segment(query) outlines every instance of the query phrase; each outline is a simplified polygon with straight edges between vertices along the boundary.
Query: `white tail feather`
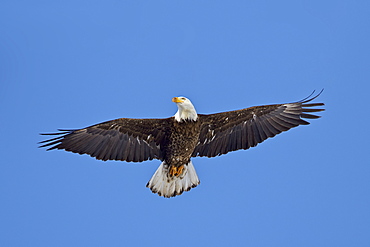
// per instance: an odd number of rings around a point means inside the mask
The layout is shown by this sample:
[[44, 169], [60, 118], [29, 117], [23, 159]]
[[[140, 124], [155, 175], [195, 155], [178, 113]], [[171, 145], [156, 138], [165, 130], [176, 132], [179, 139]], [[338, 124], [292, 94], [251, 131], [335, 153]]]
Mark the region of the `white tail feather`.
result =
[[196, 187], [200, 182], [197, 175], [194, 167], [191, 161], [188, 164], [184, 165], [184, 169], [183, 173], [179, 176], [169, 176], [169, 166], [164, 162], [160, 165], [146, 186], [151, 189], [152, 193], [156, 193], [160, 196], [168, 197], [167, 198], [182, 194], [184, 191], [188, 191], [192, 188]]

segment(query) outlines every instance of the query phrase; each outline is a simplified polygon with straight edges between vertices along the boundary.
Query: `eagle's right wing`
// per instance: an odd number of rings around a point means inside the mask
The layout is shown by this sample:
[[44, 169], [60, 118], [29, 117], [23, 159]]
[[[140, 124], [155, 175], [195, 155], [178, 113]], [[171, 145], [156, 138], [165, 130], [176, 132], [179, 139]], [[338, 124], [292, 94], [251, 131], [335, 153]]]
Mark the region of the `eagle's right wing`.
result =
[[203, 115], [199, 114], [199, 119], [201, 122], [201, 131], [198, 144], [195, 149], [192, 155], [193, 157], [200, 156], [212, 157], [228, 153], [228, 152], [253, 147], [267, 139], [292, 128], [301, 125], [306, 125], [310, 123], [301, 118], [314, 119], [321, 117], [309, 113], [324, 111], [324, 109], [310, 107], [316, 107], [323, 106], [323, 103], [308, 103], [320, 95], [321, 92], [314, 97], [292, 103], [258, 106], [248, 108], [240, 110], [218, 113], [217, 114]]

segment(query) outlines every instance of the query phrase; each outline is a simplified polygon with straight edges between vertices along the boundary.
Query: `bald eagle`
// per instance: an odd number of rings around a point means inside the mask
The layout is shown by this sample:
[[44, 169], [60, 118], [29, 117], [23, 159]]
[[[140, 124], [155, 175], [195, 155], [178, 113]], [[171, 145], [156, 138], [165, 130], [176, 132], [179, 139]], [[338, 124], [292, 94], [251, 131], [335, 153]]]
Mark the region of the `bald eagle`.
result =
[[213, 114], [198, 114], [190, 100], [184, 97], [175, 97], [171, 100], [177, 104], [178, 110], [173, 117], [161, 119], [140, 119], [122, 118], [93, 125], [82, 129], [66, 130], [59, 129], [59, 133], [41, 134], [45, 135], [57, 135], [57, 137], [40, 142], [42, 147], [48, 147], [47, 150], [60, 149], [80, 154], [87, 154], [99, 160], [117, 160], [131, 162], [141, 162], [147, 160], [157, 159], [163, 161], [146, 186], [154, 193], [164, 197], [174, 197], [197, 186], [200, 182], [191, 160], [192, 157], [214, 157], [233, 151], [253, 147], [267, 139], [299, 125], [306, 125], [310, 123], [302, 119], [316, 119], [321, 117], [310, 113], [323, 111], [325, 109], [315, 108], [325, 105], [321, 103], [309, 103], [321, 94], [322, 91], [312, 98], [313, 93], [308, 97], [300, 101], [292, 103], [278, 104], [257, 106], [243, 109]]

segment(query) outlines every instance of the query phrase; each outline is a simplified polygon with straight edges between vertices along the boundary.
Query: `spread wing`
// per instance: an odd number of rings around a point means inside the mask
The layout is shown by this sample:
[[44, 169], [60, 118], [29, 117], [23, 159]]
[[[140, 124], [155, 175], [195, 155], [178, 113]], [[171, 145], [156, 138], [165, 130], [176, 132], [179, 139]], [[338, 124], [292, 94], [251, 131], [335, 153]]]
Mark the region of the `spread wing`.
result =
[[301, 118], [314, 119], [321, 117], [309, 113], [324, 111], [324, 109], [312, 108], [325, 105], [322, 103], [308, 103], [321, 94], [321, 92], [314, 97], [305, 99], [294, 103], [268, 105], [252, 107], [240, 110], [219, 113], [207, 115], [198, 115], [201, 122], [201, 131], [198, 144], [195, 149], [192, 155], [193, 157], [200, 156], [212, 157], [228, 153], [228, 152], [253, 147], [267, 139], [292, 128], [301, 125], [306, 125], [310, 123]]
[[57, 149], [62, 149], [76, 153], [83, 154], [87, 154], [100, 160], [118, 160], [131, 162], [140, 162], [145, 160], [158, 159], [162, 160], [163, 156], [161, 146], [166, 136], [167, 127], [171, 118], [163, 119], [136, 119], [122, 118], [97, 124], [86, 128], [74, 130], [62, 130], [58, 133], [48, 134], [41, 135], [59, 135], [58, 137], [43, 141], [41, 147], [49, 147], [48, 150]]

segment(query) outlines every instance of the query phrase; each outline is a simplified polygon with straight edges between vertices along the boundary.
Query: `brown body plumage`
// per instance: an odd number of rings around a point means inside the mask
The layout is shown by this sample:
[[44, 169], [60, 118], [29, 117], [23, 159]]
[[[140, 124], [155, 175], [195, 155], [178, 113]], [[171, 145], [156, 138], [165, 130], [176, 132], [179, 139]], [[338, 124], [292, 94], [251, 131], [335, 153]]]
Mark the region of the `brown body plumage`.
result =
[[197, 144], [199, 139], [200, 129], [200, 121], [187, 120], [183, 120], [178, 122], [173, 119], [172, 123], [169, 127], [169, 131], [167, 133], [166, 140], [163, 145], [163, 155], [165, 163], [170, 166], [170, 172], [172, 176], [179, 176], [182, 170], [180, 167], [189, 163], [193, 152]]

